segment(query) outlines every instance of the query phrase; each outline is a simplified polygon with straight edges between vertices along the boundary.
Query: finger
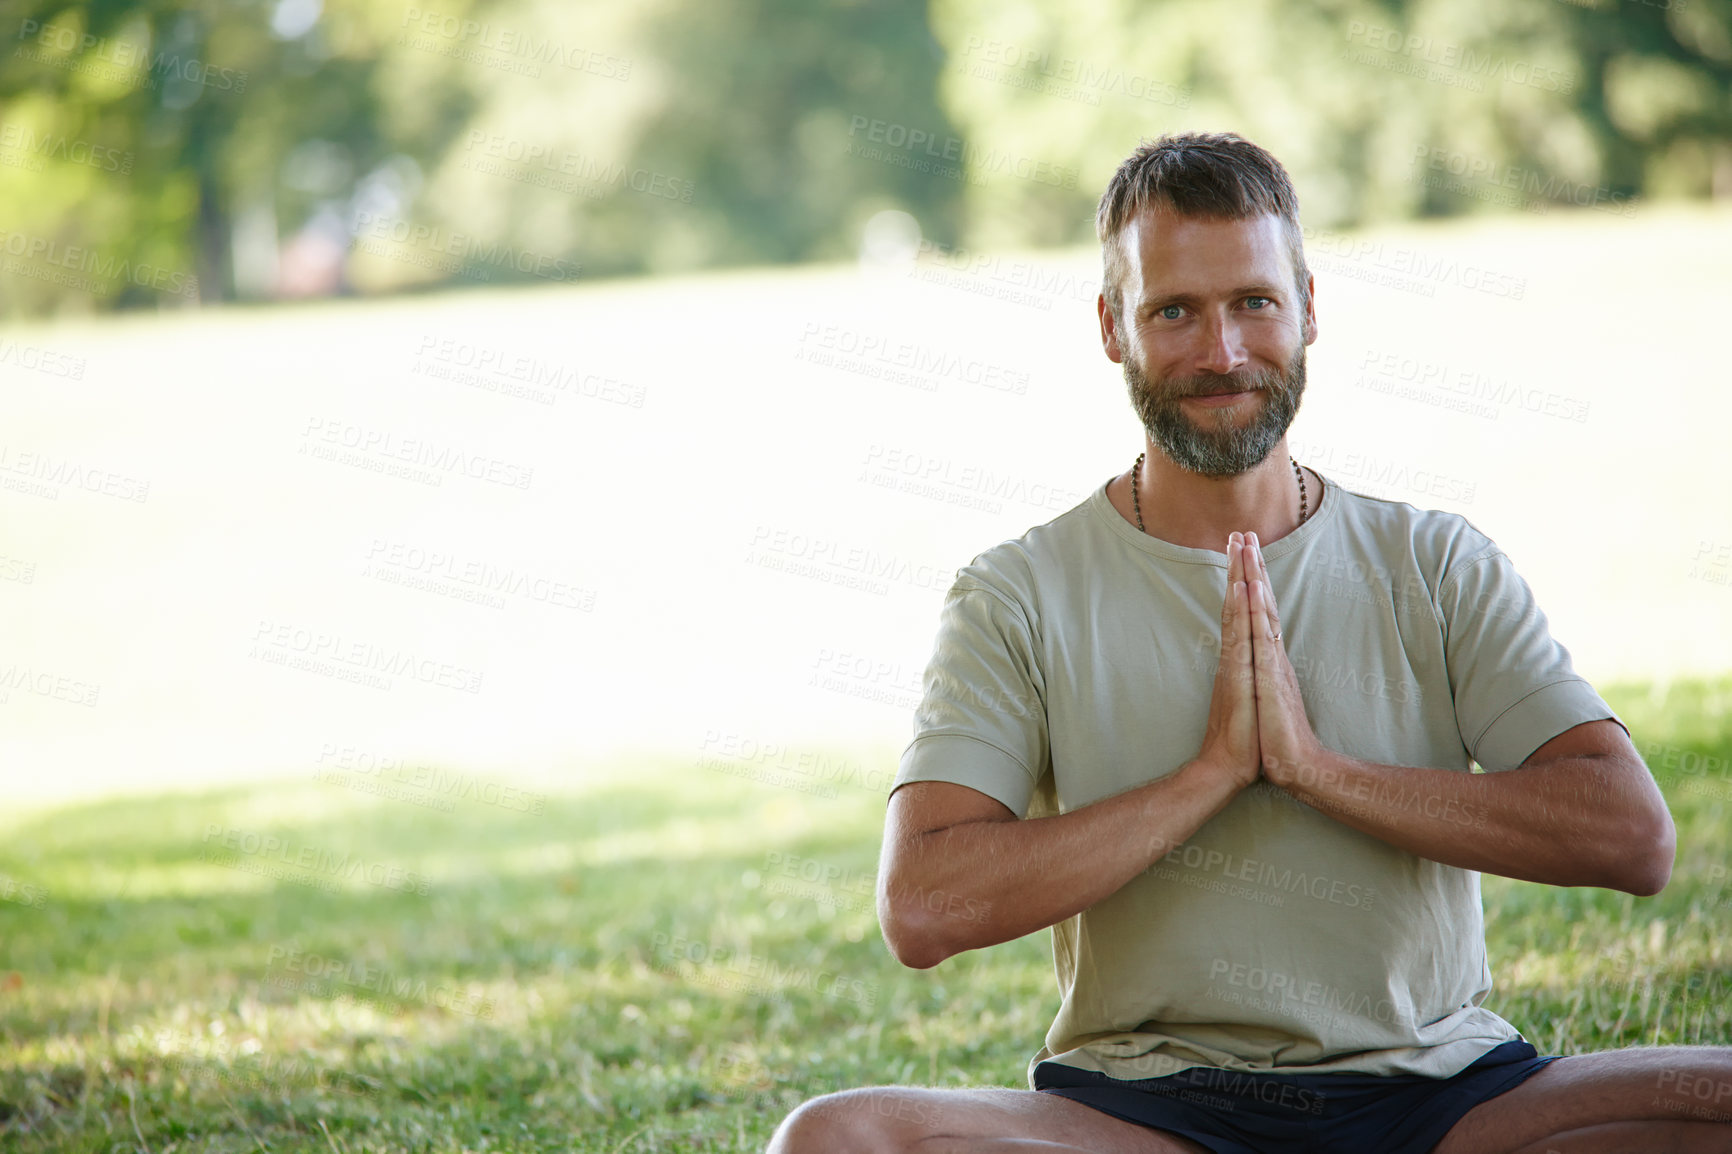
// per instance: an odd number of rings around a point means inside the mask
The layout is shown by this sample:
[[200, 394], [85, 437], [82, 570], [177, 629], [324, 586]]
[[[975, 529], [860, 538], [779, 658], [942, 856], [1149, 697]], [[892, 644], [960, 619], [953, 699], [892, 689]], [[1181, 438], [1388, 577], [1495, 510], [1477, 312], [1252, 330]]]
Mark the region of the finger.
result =
[[1253, 659], [1261, 683], [1265, 674], [1270, 678], [1269, 687], [1273, 688], [1278, 659], [1267, 610], [1266, 586], [1262, 581], [1254, 580], [1248, 583], [1248, 629], [1250, 634]]
[[1281, 629], [1279, 609], [1274, 597], [1271, 583], [1260, 543], [1253, 532], [1247, 535], [1249, 540], [1249, 552], [1253, 554], [1254, 577], [1261, 582], [1264, 603], [1270, 626], [1270, 632], [1279, 636]]
[[1248, 584], [1242, 580], [1233, 584], [1230, 601], [1234, 607], [1236, 642], [1232, 647], [1231, 657], [1236, 675], [1242, 678], [1249, 678], [1253, 663], [1252, 632]]
[[1229, 535], [1227, 552], [1229, 561], [1226, 590], [1222, 612], [1222, 633], [1223, 647], [1229, 643], [1228, 633], [1232, 631], [1235, 612], [1234, 585], [1243, 579], [1243, 563], [1240, 555], [1242, 542], [1240, 534], [1234, 533]]

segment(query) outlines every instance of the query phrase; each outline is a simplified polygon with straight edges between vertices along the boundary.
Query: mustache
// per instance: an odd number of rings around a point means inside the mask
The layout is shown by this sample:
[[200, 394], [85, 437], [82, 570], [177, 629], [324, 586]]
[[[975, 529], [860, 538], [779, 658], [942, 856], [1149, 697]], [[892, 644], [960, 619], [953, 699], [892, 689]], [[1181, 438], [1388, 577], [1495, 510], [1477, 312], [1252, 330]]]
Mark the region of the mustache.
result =
[[1280, 373], [1266, 370], [1256, 370], [1247, 373], [1223, 375], [1214, 374], [1183, 379], [1169, 379], [1166, 383], [1170, 391], [1176, 396], [1213, 396], [1239, 392], [1274, 389], [1282, 386]]

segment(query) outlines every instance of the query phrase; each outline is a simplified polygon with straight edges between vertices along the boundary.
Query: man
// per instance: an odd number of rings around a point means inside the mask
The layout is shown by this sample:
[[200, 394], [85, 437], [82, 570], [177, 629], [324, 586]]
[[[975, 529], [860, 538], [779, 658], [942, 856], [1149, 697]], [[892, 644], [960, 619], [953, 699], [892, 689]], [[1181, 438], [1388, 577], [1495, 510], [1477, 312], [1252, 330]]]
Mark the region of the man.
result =
[[1669, 880], [1675, 835], [1664, 803], [1619, 720], [1574, 669], [1507, 557], [1462, 517], [1354, 494], [1288, 458], [1285, 435], [1305, 385], [1305, 349], [1317, 336], [1313, 281], [1304, 264], [1296, 196], [1280, 163], [1234, 134], [1187, 134], [1140, 147], [1112, 179], [1097, 214], [1106, 275], [1097, 309], [1106, 356], [1121, 364], [1147, 440], [1139, 461], [1061, 517], [980, 554], [949, 590], [915, 728], [890, 797], [879, 886], [881, 928], [895, 957], [915, 968], [1051, 926], [1062, 1004], [1023, 1090], [860, 1089], [811, 1100], [784, 1120], [771, 1152], [904, 1151], [1371, 1152], [1463, 1154], [1732, 1150], [1732, 1129], [1687, 1092], [1703, 1078], [1732, 1086], [1732, 1050], [1696, 1046], [1545, 1058], [1481, 1003], [1489, 992], [1478, 873], [1654, 894]]

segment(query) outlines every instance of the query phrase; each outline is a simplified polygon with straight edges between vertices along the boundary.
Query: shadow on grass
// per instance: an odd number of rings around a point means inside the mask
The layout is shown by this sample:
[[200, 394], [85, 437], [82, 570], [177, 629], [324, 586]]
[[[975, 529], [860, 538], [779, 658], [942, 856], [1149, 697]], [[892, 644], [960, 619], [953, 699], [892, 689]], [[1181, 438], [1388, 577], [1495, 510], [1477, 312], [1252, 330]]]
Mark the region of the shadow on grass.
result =
[[[41, 909], [0, 900], [0, 941], [19, 985], [0, 984], [0, 1132], [24, 1150], [108, 1150], [135, 1127], [153, 1152], [255, 1148], [255, 1137], [274, 1150], [760, 1150], [778, 1118], [802, 1098], [856, 1084], [1016, 1085], [1056, 1006], [1046, 934], [957, 957], [928, 972], [900, 969], [881, 946], [870, 900], [882, 798], [822, 803], [699, 775], [642, 781], [549, 800], [539, 817], [477, 805], [449, 814], [312, 787], [267, 787], [79, 806], [21, 825], [0, 852], [0, 872], [45, 879], [49, 899]], [[1708, 778], [1655, 767], [1679, 825], [1679, 863], [1672, 885], [1656, 899], [1486, 879], [1488, 941], [1498, 985], [1489, 1003], [1552, 1053], [1681, 1039], [1726, 1042], [1732, 1033], [1732, 975], [1718, 946], [1730, 921], [1725, 799], [1700, 787]], [[412, 889], [349, 879], [333, 893], [204, 861], [210, 826], [332, 851], [414, 872]], [[1661, 699], [1613, 700], [1644, 747], [1731, 753], [1707, 690]], [[764, 816], [779, 804], [812, 820], [783, 830]]]

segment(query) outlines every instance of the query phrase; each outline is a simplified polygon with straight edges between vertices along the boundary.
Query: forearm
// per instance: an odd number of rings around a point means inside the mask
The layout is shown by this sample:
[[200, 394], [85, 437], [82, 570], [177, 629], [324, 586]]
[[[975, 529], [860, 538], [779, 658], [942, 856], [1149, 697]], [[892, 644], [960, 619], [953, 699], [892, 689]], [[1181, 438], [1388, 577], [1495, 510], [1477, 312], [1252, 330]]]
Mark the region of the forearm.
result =
[[1194, 761], [1166, 777], [1061, 815], [1021, 820], [968, 822], [914, 836], [885, 854], [898, 868], [880, 873], [879, 913], [887, 928], [894, 920], [899, 938], [919, 943], [906, 951], [922, 969], [957, 953], [1008, 941], [1055, 924], [1103, 900], [1184, 841], [1228, 803], [1241, 787], [1202, 762]]
[[1476, 774], [1454, 770], [1384, 765], [1326, 751], [1311, 764], [1287, 767], [1271, 779], [1299, 800], [1349, 826], [1422, 857], [1462, 868], [1554, 885], [1599, 886], [1637, 892], [1656, 892], [1643, 860], [1662, 857], [1656, 838], [1670, 838], [1670, 821], [1655, 822], [1653, 798], [1638, 795], [1607, 758], [1592, 756], [1565, 758], [1503, 772]]

